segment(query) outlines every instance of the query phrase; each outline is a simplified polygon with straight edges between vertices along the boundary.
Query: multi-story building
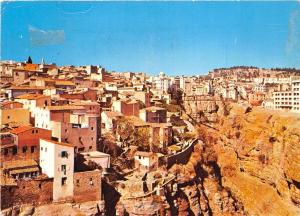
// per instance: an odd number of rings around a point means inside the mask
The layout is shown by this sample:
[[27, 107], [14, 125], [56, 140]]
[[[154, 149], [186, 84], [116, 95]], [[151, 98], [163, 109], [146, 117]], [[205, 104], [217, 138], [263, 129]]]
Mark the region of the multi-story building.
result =
[[146, 122], [153, 123], [166, 123], [167, 119], [167, 110], [164, 108], [152, 106], [141, 110], [140, 111], [140, 115], [139, 113], [140, 119], [141, 119]]
[[164, 92], [168, 92], [169, 89], [171, 85], [171, 81], [170, 78], [165, 75], [165, 73], [161, 72], [160, 73], [158, 77], [155, 77], [155, 88], [158, 90], [160, 90]]
[[50, 106], [43, 108], [39, 108], [36, 116], [35, 117], [35, 126], [46, 129], [52, 130], [52, 137], [58, 141], [63, 142], [71, 143], [75, 145], [75, 150], [79, 152], [89, 151], [93, 151], [97, 150], [100, 137], [101, 133], [101, 118], [99, 114], [94, 113], [90, 113], [82, 106], [76, 106]]
[[51, 140], [41, 139], [40, 142], [40, 166], [42, 170], [42, 173], [46, 174], [48, 177], [53, 178], [53, 200], [55, 201], [64, 200], [68, 200], [73, 199], [73, 194], [74, 186], [73, 182], [74, 170], [74, 145], [69, 143], [56, 142]]
[[274, 109], [283, 110], [290, 110], [296, 112], [300, 112], [300, 79], [298, 78], [291, 78], [291, 87], [290, 91], [283, 91], [273, 92], [274, 104]]

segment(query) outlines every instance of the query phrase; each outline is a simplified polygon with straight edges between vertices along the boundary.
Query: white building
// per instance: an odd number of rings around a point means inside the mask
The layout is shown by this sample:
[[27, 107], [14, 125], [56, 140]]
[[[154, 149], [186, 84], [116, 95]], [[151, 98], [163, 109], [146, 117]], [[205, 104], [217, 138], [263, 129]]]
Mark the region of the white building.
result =
[[141, 169], [146, 169], [153, 168], [158, 166], [158, 155], [155, 153], [151, 152], [147, 152], [137, 151], [135, 154], [134, 158], [135, 160], [135, 167]]
[[155, 77], [155, 88], [158, 90], [165, 91], [163, 92], [168, 92], [169, 89], [171, 85], [171, 81], [169, 77], [166, 76], [164, 72], [160, 72], [159, 76], [157, 77]]
[[300, 79], [298, 78], [291, 78], [291, 90], [289, 91], [287, 91], [273, 92], [274, 106], [275, 109], [280, 110], [290, 110], [296, 112], [300, 112]]
[[53, 201], [61, 200], [65, 200], [73, 197], [73, 185], [74, 163], [74, 146], [68, 143], [54, 142], [56, 141], [40, 139], [40, 166], [42, 170], [42, 173], [46, 174], [48, 177], [53, 178]]

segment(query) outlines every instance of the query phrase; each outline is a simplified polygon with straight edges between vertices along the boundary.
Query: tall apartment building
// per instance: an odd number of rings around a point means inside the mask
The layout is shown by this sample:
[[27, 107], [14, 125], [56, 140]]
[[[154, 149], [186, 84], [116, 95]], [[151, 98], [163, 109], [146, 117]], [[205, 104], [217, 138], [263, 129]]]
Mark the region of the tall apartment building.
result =
[[290, 83], [291, 87], [290, 91], [285, 91], [275, 92], [273, 93], [274, 103], [274, 108], [278, 110], [290, 110], [296, 112], [300, 112], [300, 79], [298, 78], [291, 78], [291, 82]]
[[160, 91], [166, 92], [168, 91], [171, 85], [171, 81], [170, 78], [165, 75], [165, 73], [161, 72], [160, 72], [159, 76], [155, 78], [155, 88], [158, 90], [162, 90]]

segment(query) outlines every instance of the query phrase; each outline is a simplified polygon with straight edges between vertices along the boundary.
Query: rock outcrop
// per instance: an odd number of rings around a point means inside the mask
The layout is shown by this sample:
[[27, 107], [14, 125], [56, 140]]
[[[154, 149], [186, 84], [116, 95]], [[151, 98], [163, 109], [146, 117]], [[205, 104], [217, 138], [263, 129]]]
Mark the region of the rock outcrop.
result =
[[192, 118], [198, 122], [206, 122], [211, 123], [211, 122], [215, 123], [218, 119], [218, 115], [222, 115], [226, 114], [227, 110], [226, 109], [225, 102], [219, 96], [201, 95], [192, 95], [190, 96], [184, 96], [183, 99], [183, 106], [187, 114], [191, 116]]
[[214, 152], [219, 156], [217, 162], [220, 167], [222, 185], [230, 190], [237, 199], [242, 202], [247, 213], [251, 215], [299, 215], [300, 179], [300, 116], [296, 114], [271, 111], [268, 111], [261, 108], [255, 108], [247, 112], [247, 109], [241, 106], [233, 105], [229, 115], [221, 117], [215, 127], [218, 131], [210, 131], [210, 135], [215, 138]]

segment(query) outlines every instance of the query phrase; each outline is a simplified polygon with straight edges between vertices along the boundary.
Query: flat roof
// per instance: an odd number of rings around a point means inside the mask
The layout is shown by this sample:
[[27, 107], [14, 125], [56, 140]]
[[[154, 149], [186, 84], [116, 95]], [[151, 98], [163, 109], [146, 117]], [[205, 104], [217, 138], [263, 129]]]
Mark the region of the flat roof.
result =
[[70, 143], [59, 142], [57, 141], [46, 139], [39, 139], [41, 140], [52, 143], [58, 145], [60, 145], [70, 147], [74, 147], [74, 145]]

